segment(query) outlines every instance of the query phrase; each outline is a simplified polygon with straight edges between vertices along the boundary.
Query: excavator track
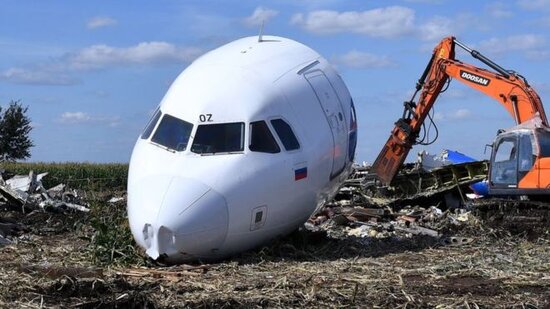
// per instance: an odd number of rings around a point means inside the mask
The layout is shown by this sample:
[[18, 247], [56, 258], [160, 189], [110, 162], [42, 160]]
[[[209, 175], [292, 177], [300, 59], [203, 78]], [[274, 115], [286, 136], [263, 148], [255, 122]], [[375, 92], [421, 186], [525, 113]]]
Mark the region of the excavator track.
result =
[[482, 199], [472, 202], [471, 207], [479, 216], [483, 220], [491, 227], [504, 228], [514, 234], [524, 234], [531, 238], [536, 237], [542, 234], [550, 232], [550, 203], [546, 202], [525, 200], [517, 200], [497, 198], [489, 198], [487, 199]]

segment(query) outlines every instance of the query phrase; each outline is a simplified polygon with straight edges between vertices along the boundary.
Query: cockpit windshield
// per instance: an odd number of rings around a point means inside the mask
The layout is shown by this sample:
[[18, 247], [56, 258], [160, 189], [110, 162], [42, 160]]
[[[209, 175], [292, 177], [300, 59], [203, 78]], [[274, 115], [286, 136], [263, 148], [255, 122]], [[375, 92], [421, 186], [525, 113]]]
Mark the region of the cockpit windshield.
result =
[[193, 126], [192, 124], [165, 113], [152, 138], [151, 137], [151, 141], [167, 148], [178, 152], [182, 151], [186, 149], [190, 134], [192, 130]]
[[244, 123], [240, 122], [238, 123], [231, 123], [215, 124], [199, 125], [195, 134], [191, 151], [195, 153], [202, 154], [228, 153], [233, 152], [241, 152], [244, 148]]
[[148, 123], [141, 136], [141, 139], [147, 139], [149, 138], [159, 119], [161, 115], [161, 112], [159, 108], [157, 108], [157, 109]]

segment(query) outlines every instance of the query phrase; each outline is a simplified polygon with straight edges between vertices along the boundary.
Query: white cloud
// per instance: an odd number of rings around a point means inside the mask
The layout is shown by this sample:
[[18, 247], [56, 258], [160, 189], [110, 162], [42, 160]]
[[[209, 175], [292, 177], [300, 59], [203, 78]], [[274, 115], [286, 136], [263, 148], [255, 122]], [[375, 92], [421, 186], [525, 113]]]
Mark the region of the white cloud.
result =
[[98, 90], [90, 92], [90, 95], [100, 98], [108, 98], [110, 95], [110, 93], [106, 91], [102, 90]]
[[405, 2], [414, 3], [434, 4], [441, 4], [445, 2], [445, 0], [404, 0]]
[[60, 122], [65, 123], [82, 123], [87, 122], [91, 120], [91, 118], [88, 114], [81, 112], [65, 112], [61, 115], [60, 120]]
[[452, 28], [453, 22], [450, 18], [436, 16], [422, 25], [418, 26], [418, 32], [421, 39], [426, 40], [439, 40], [445, 37], [450, 35], [454, 32]]
[[88, 124], [92, 123], [99, 124], [106, 124], [112, 127], [116, 126], [120, 123], [120, 118], [115, 116], [110, 117], [96, 116], [92, 116], [87, 113], [81, 112], [65, 112], [61, 114], [58, 120], [59, 123], [68, 124]]
[[340, 56], [334, 57], [334, 63], [353, 68], [380, 68], [394, 66], [395, 64], [386, 56], [380, 56], [376, 55], [366, 52], [362, 52], [355, 50], [349, 52]]
[[499, 2], [495, 2], [488, 4], [486, 7], [487, 12], [493, 17], [496, 18], [509, 18], [513, 16], [514, 15], [509, 3]]
[[284, 1], [279, 1], [297, 8], [302, 9], [310, 10], [321, 9], [325, 9], [333, 7], [337, 7], [341, 6], [342, 2], [342, 0], [282, 0]]
[[462, 12], [453, 17], [452, 19], [454, 31], [463, 31], [469, 33], [473, 31], [478, 33], [483, 32], [494, 32], [494, 21], [489, 18], [480, 18], [481, 12], [471, 13], [466, 12]]
[[299, 26], [308, 31], [319, 34], [324, 34], [348, 32], [363, 34], [373, 37], [380, 37], [389, 38], [401, 36], [412, 33], [414, 26], [414, 18], [415, 12], [411, 9], [399, 6], [390, 6], [392, 7], [380, 8], [359, 12], [356, 11], [340, 12], [328, 10], [313, 11], [305, 15], [301, 13], [294, 15], [291, 19], [291, 24]]
[[0, 80], [4, 80], [11, 83], [19, 84], [42, 85], [73, 85], [80, 82], [76, 79], [71, 77], [66, 74], [61, 73], [57, 74], [52, 74], [52, 72], [44, 71], [39, 68], [35, 69], [15, 68], [10, 68], [0, 73]]
[[70, 75], [80, 71], [94, 70], [111, 68], [117, 66], [136, 66], [152, 64], [156, 64], [187, 63], [193, 60], [203, 52], [200, 48], [194, 47], [177, 46], [173, 44], [165, 42], [142, 42], [133, 46], [125, 47], [116, 47], [105, 45], [95, 45], [84, 48], [75, 52], [67, 53], [61, 57], [53, 58], [48, 62], [36, 64], [25, 68], [14, 67], [0, 72], [0, 79], [13, 83], [41, 85], [70, 85], [78, 83], [80, 81]]
[[89, 20], [88, 21], [86, 25], [88, 29], [93, 29], [115, 25], [118, 22], [114, 19], [109, 17], [101, 16], [98, 16], [94, 17]]
[[534, 10], [549, 9], [550, 7], [550, 0], [520, 0], [516, 2], [520, 8], [527, 10]]
[[529, 50], [531, 51], [527, 51], [525, 55], [527, 59], [535, 61], [542, 61], [550, 59], [550, 51], [546, 50]]
[[409, 35], [413, 35], [418, 37], [423, 40], [428, 40], [439, 39], [454, 32], [453, 29], [454, 21], [448, 18], [437, 16], [432, 18], [421, 24], [415, 24], [415, 11], [409, 8], [400, 6], [389, 6], [391, 7], [378, 8], [365, 11], [354, 11], [342, 12], [327, 10], [323, 10], [313, 11], [306, 14], [300, 13], [293, 15], [290, 22], [292, 25], [296, 25], [307, 31], [318, 34], [351, 33], [355, 33], [365, 35], [372, 37], [393, 38]]
[[243, 20], [244, 24], [250, 27], [259, 26], [263, 23], [266, 23], [273, 18], [278, 15], [278, 11], [261, 7], [257, 7], [254, 11], [251, 16], [247, 17]]
[[436, 112], [434, 116], [434, 120], [438, 121], [449, 120], [461, 120], [468, 119], [472, 118], [473, 113], [470, 110], [466, 109], [459, 109], [454, 111], [446, 113], [442, 112]]
[[178, 47], [170, 43], [164, 42], [142, 42], [137, 45], [123, 48], [104, 45], [94, 45], [83, 49], [75, 53], [67, 54], [62, 61], [72, 69], [82, 70], [102, 68], [115, 65], [142, 64], [177, 62], [188, 62], [196, 58], [202, 52], [199, 48], [191, 47]]
[[466, 109], [458, 109], [453, 113], [451, 114], [451, 118], [459, 120], [460, 119], [466, 119], [471, 117], [472, 116], [472, 112], [470, 110]]
[[529, 34], [523, 35], [516, 35], [503, 38], [492, 38], [486, 41], [482, 41], [479, 45], [479, 49], [485, 51], [492, 53], [497, 54], [516, 51], [534, 51], [539, 50], [545, 46], [546, 42], [545, 37], [541, 35]]

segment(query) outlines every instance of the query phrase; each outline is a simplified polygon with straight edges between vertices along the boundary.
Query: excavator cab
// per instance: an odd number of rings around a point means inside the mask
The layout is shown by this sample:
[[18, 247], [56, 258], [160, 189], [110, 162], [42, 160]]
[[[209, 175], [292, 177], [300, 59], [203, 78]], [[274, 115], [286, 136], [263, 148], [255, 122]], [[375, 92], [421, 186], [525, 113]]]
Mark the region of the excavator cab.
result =
[[550, 130], [543, 128], [535, 128], [531, 129], [519, 129], [506, 131], [498, 135], [494, 142], [489, 175], [489, 193], [495, 195], [525, 195], [548, 194], [548, 188], [550, 185]]

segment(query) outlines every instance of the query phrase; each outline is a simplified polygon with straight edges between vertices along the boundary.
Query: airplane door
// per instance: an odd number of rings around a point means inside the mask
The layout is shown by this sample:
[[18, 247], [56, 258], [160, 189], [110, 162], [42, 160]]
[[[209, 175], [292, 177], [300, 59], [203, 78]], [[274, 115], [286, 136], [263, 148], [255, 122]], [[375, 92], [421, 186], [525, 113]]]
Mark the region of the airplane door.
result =
[[333, 177], [340, 173], [345, 167], [347, 155], [347, 133], [344, 112], [336, 92], [323, 72], [318, 70], [303, 74], [313, 89], [324, 112], [332, 133], [333, 145], [333, 161], [331, 173], [331, 177]]

